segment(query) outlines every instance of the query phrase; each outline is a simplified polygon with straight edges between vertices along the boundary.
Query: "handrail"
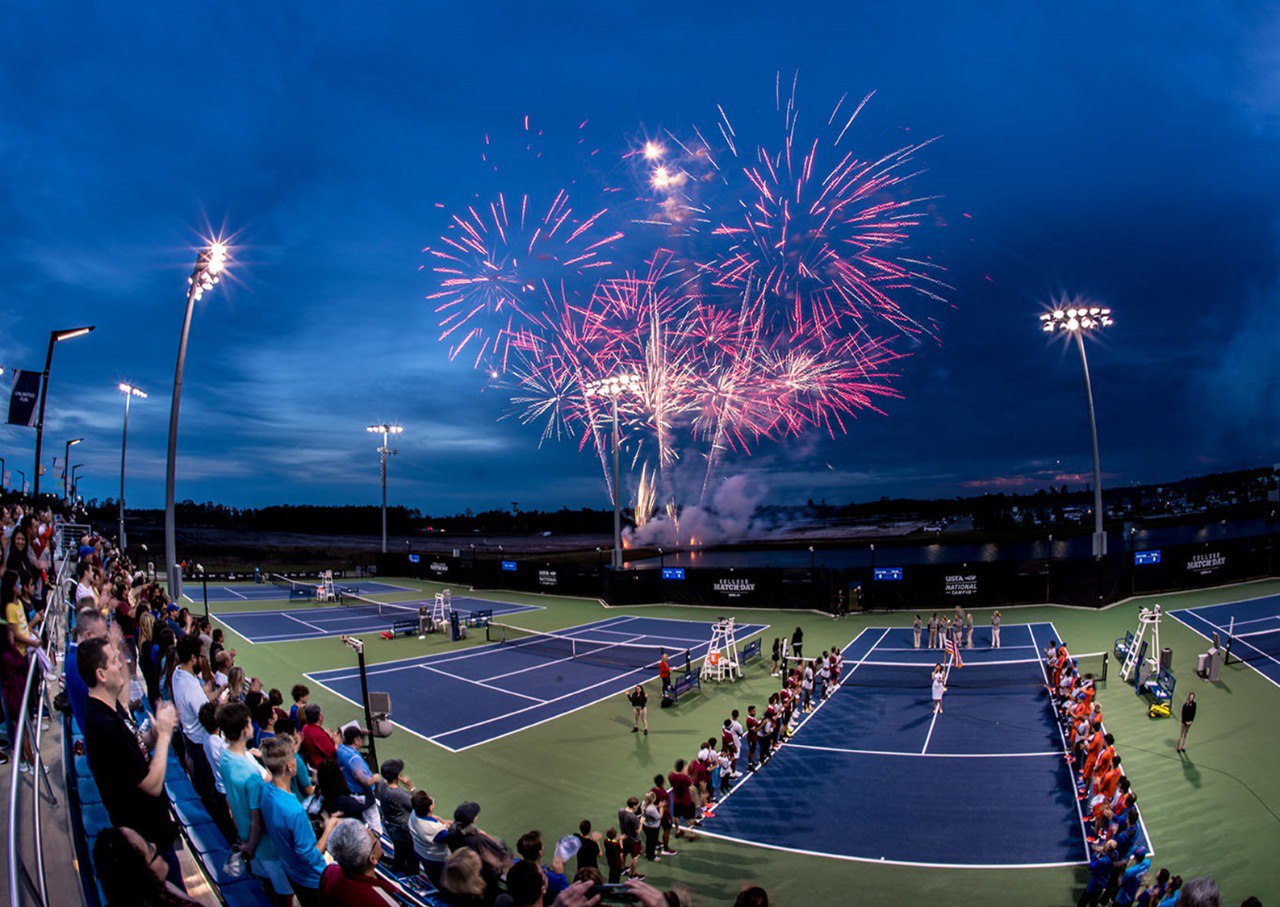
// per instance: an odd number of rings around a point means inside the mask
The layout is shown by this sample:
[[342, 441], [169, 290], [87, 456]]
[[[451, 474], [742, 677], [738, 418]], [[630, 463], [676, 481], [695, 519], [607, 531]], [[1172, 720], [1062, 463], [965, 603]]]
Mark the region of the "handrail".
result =
[[[38, 656], [33, 656], [30, 661], [22, 702], [11, 747], [14, 766], [10, 781], [8, 819], [8, 845], [9, 903], [17, 907], [21, 904], [20, 880], [43, 907], [48, 904], [47, 881], [45, 875], [37, 773], [44, 784], [46, 796], [52, 808], [58, 806], [40, 752], [41, 742], [39, 730], [45, 712], [47, 681]], [[30, 737], [33, 758], [32, 773], [32, 823], [38, 887], [32, 880], [18, 853], [19, 786], [22, 774], [15, 765], [21, 760], [24, 737]], [[67, 548], [64, 552], [55, 575], [53, 601], [46, 605], [45, 619], [41, 628], [41, 642], [59, 643], [66, 638], [59, 625], [67, 616], [66, 594], [63, 586], [74, 550]], [[36, 671], [40, 671], [37, 710], [33, 725], [28, 713]], [[56, 673], [58, 653], [54, 650], [49, 658]]]

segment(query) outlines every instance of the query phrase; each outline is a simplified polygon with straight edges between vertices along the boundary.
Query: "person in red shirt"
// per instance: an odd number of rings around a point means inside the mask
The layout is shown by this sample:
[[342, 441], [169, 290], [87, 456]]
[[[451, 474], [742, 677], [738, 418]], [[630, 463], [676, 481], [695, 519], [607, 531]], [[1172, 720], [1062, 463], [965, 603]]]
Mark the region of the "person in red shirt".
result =
[[672, 812], [672, 802], [665, 784], [665, 777], [659, 773], [654, 775], [653, 782], [650, 792], [654, 794], [655, 800], [661, 808], [661, 817], [660, 822], [662, 855], [676, 855], [677, 851], [670, 847], [670, 836], [673, 825]]
[[671, 786], [673, 811], [673, 821], [677, 837], [685, 837], [694, 840], [692, 833], [686, 833], [681, 823], [691, 828], [696, 816], [696, 804], [693, 791], [694, 780], [685, 772], [686, 762], [682, 758], [675, 762], [673, 771], [669, 773], [667, 779]]
[[1120, 758], [1118, 754], [1108, 769], [1096, 775], [1096, 793], [1102, 796], [1105, 801], [1109, 801], [1115, 796], [1122, 773], [1120, 766]]
[[306, 722], [300, 733], [299, 752], [310, 767], [316, 769], [326, 759], [336, 759], [337, 737], [322, 726], [323, 714], [319, 704], [310, 704], [302, 711]]
[[374, 874], [382, 854], [380, 838], [358, 819], [347, 818], [341, 820], [329, 835], [327, 849], [337, 862], [325, 868], [321, 876], [319, 888], [321, 903], [337, 907], [392, 907], [399, 904], [397, 897], [398, 887]]
[[671, 677], [671, 669], [665, 654], [661, 656], [658, 668], [659, 674], [661, 681], [663, 694], [665, 698], [671, 686], [670, 675]]
[[732, 719], [725, 719], [721, 733], [721, 750], [728, 757], [732, 764], [736, 765], [738, 756], [736, 741], [732, 729]]
[[746, 720], [746, 729], [748, 764], [748, 770], [754, 770], [756, 766], [756, 757], [758, 742], [759, 721], [756, 715], [756, 706], [752, 705], [748, 707], [748, 714]]

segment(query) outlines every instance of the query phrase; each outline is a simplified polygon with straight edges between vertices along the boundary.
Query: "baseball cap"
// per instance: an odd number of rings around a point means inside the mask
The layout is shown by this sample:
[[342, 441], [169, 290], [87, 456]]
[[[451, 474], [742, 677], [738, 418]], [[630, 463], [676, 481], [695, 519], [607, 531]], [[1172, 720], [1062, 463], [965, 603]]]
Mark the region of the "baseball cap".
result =
[[454, 820], [458, 825], [465, 826], [470, 825], [474, 823], [480, 811], [480, 805], [470, 800], [459, 805], [454, 812]]

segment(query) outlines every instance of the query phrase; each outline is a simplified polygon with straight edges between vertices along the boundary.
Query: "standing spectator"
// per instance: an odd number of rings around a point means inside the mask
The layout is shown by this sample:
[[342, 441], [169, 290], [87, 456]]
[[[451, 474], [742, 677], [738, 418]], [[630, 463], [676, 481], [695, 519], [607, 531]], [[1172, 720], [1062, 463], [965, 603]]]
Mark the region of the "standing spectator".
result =
[[128, 711], [119, 701], [128, 684], [127, 672], [119, 651], [105, 638], [84, 641], [78, 652], [78, 669], [90, 692], [86, 706], [85, 743], [89, 765], [112, 823], [116, 827], [133, 829], [154, 846], [167, 864], [169, 882], [182, 886], [182, 873], [174, 846], [179, 830], [170, 815], [164, 784], [169, 747], [176, 721], [175, 709], [167, 702], [158, 703], [153, 724], [154, 736], [152, 753], [148, 759], [144, 738]]
[[522, 860], [511, 868], [506, 877], [507, 894], [499, 897], [497, 904], [501, 907], [542, 907], [545, 897], [550, 897], [547, 878], [537, 864]]
[[381, 775], [372, 772], [359, 749], [365, 744], [365, 730], [355, 726], [347, 726], [343, 732], [343, 744], [336, 746], [336, 758], [348, 786], [355, 796], [368, 796], [372, 799], [363, 816], [364, 820], [376, 833], [382, 834], [383, 826], [374, 796], [376, 784], [383, 780]]
[[217, 708], [218, 725], [227, 745], [219, 764], [229, 807], [242, 843], [241, 852], [249, 862], [252, 873], [267, 884], [278, 907], [288, 907], [292, 902], [293, 891], [273, 841], [264, 830], [261, 811], [262, 796], [272, 777], [247, 750], [251, 727], [248, 710], [243, 704], [227, 704]]
[[922, 627], [922, 619], [918, 612], [914, 617], [912, 626], [913, 634], [913, 644], [914, 648], [919, 649], [921, 645]]
[[671, 686], [671, 669], [664, 651], [660, 658], [658, 669], [662, 687], [663, 699], [669, 698]]
[[510, 852], [503, 843], [478, 827], [476, 823], [480, 809], [479, 804], [469, 801], [461, 804], [455, 809], [453, 825], [445, 842], [452, 853], [446, 864], [443, 880], [449, 876], [448, 865], [459, 850], [469, 850], [480, 859], [480, 874], [485, 884], [486, 898], [491, 903], [500, 889], [501, 879], [511, 864]]
[[642, 685], [637, 683], [627, 694], [627, 698], [633, 708], [633, 726], [632, 733], [637, 733], [642, 722], [644, 727], [644, 736], [647, 736], [649, 731], [647, 721], [647, 695]]
[[1140, 891], [1134, 902], [1135, 907], [1158, 907], [1159, 903], [1163, 900], [1170, 881], [1170, 870], [1161, 867], [1154, 882], [1149, 886]]
[[411, 779], [403, 774], [404, 762], [398, 759], [390, 759], [382, 762], [380, 774], [383, 779], [374, 786], [385, 829], [394, 847], [393, 858], [393, 870], [400, 876], [415, 876], [419, 870], [408, 822], [412, 811], [413, 787]]
[[1183, 886], [1177, 903], [1178, 907], [1220, 907], [1221, 897], [1219, 886], [1213, 879], [1206, 877], [1198, 877], [1187, 881]]
[[1114, 900], [1115, 907], [1130, 907], [1134, 901], [1150, 866], [1150, 860], [1147, 854], [1147, 849], [1143, 846], [1139, 846], [1133, 850], [1134, 864], [1123, 872]]
[[216, 698], [216, 689], [196, 675], [200, 668], [200, 643], [197, 637], [187, 637], [178, 643], [175, 658], [176, 667], [172, 677], [173, 700], [176, 707], [183, 740], [183, 748], [192, 782], [210, 814], [217, 814], [217, 792], [213, 768], [206, 755], [205, 747], [209, 734], [200, 720], [200, 710]]
[[640, 838], [641, 820], [639, 815], [640, 809], [640, 799], [635, 797], [629, 797], [624, 808], [619, 809], [618, 816], [624, 859], [629, 859], [628, 876], [633, 879], [641, 879], [645, 877], [638, 872], [638, 858], [643, 849]]
[[933, 612], [927, 624], [928, 634], [928, 648], [933, 649], [939, 647], [939, 618], [937, 612]]
[[965, 634], [965, 648], [973, 649], [974, 618], [972, 612], [968, 612], [965, 616], [964, 628]]
[[623, 844], [619, 837], [618, 830], [610, 826], [606, 831], [603, 847], [608, 871], [608, 883], [616, 885], [620, 883], [625, 861]]
[[301, 726], [303, 722], [300, 713], [307, 705], [310, 692], [309, 688], [303, 684], [295, 684], [291, 690], [291, 696], [293, 703], [289, 712], [289, 716], [295, 723], [295, 725]]
[[532, 830], [521, 836], [517, 842], [517, 851], [522, 861], [541, 867], [545, 874], [547, 885], [546, 895], [550, 898], [555, 899], [569, 884], [564, 872], [564, 863], [562, 857], [557, 853], [553, 855], [550, 865], [541, 865], [544, 849], [540, 831]]
[[662, 809], [651, 789], [644, 796], [642, 803], [644, 846], [646, 859], [651, 862], [658, 862], [660, 858], [657, 852], [661, 822]]
[[412, 814], [408, 822], [416, 855], [421, 862], [425, 873], [434, 885], [439, 886], [442, 871], [449, 854], [446, 842], [452, 824], [434, 814], [434, 802], [426, 791], [418, 790], [412, 794]]
[[1186, 752], [1186, 739], [1192, 723], [1196, 718], [1197, 706], [1194, 692], [1189, 692], [1186, 700], [1181, 709], [1181, 725], [1176, 752]]
[[491, 890], [483, 875], [484, 864], [479, 855], [469, 848], [463, 847], [451, 853], [445, 864], [441, 877], [439, 896], [441, 901], [449, 907], [485, 907], [493, 902], [497, 897], [486, 897], [487, 892]]
[[316, 907], [319, 903], [319, 884], [325, 865], [323, 853], [333, 829], [341, 819], [341, 815], [330, 815], [325, 822], [321, 836], [317, 838], [305, 810], [292, 793], [291, 780], [296, 771], [292, 748], [283, 740], [276, 738], [265, 743], [262, 750], [263, 762], [272, 776], [272, 784], [264, 790], [260, 807], [262, 821], [280, 857], [285, 872], [301, 907]]
[[338, 737], [323, 727], [323, 713], [319, 704], [309, 704], [298, 713], [303, 715], [305, 722], [301, 729], [299, 751], [309, 766], [313, 769], [318, 768], [321, 762], [327, 759], [336, 759]]
[[1115, 840], [1108, 840], [1096, 849], [1089, 863], [1089, 879], [1076, 907], [1097, 907], [1112, 878], [1115, 864], [1115, 854], [1117, 847]]
[[992, 647], [997, 649], [1001, 647], [1000, 635], [1001, 617], [1001, 611], [995, 610], [992, 615], [991, 619], [992, 633]]
[[802, 627], [797, 626], [791, 637], [791, 650], [794, 656], [798, 658], [803, 658], [803, 638], [804, 636]]
[[[20, 652], [11, 627], [8, 623], [0, 624], [0, 683], [6, 726], [7, 739], [11, 748], [16, 738], [17, 718], [21, 713], [21, 705], [27, 682], [28, 663], [26, 657]], [[29, 739], [25, 739], [20, 761], [20, 771], [27, 774], [33, 764], [33, 755]], [[0, 760], [0, 764], [5, 764], [10, 760], [6, 757]], [[85, 728], [84, 719], [80, 718], [80, 727]]]
[[691, 828], [696, 816], [696, 803], [693, 791], [693, 778], [685, 771], [686, 763], [684, 759], [677, 759], [673, 771], [669, 773], [667, 779], [671, 787], [673, 822], [676, 837], [686, 837], [693, 841], [693, 833], [687, 833], [682, 825]]
[[326, 867], [321, 875], [319, 895], [324, 904], [336, 907], [363, 907], [383, 904], [394, 907], [400, 903], [395, 885], [377, 877], [376, 871], [382, 852], [380, 837], [356, 819], [344, 818], [331, 830], [326, 848], [336, 863]]
[[660, 772], [653, 776], [653, 786], [649, 789], [659, 803], [662, 810], [660, 820], [660, 824], [662, 836], [662, 850], [665, 855], [674, 855], [678, 852], [670, 848], [670, 836], [673, 825], [670, 796], [665, 784], [665, 778]]
[[576, 836], [580, 842], [576, 857], [576, 864], [577, 872], [581, 873], [584, 869], [590, 868], [598, 870], [601, 837], [599, 832], [593, 832], [591, 822], [584, 818], [580, 823], [579, 832]]
[[771, 677], [775, 677], [779, 676], [780, 670], [782, 643], [781, 637], [775, 637], [773, 641], [772, 650], [772, 662]]
[[296, 727], [293, 721], [286, 716], [275, 723], [275, 738], [284, 740], [293, 747], [296, 766], [296, 774], [292, 780], [292, 789], [300, 802], [305, 802], [307, 798], [313, 795], [314, 789], [309, 767], [297, 750], [298, 744]]
[[932, 675], [932, 689], [931, 693], [934, 706], [934, 712], [935, 716], [943, 713], [942, 702], [946, 690], [945, 683], [945, 672], [942, 664], [936, 665]]

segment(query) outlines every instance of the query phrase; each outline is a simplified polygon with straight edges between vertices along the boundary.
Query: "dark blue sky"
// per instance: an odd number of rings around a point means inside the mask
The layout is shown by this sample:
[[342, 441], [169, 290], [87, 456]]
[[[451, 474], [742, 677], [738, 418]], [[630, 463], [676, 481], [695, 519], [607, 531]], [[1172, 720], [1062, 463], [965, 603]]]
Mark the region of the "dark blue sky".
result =
[[[1118, 325], [1091, 350], [1106, 482], [1148, 481], [1280, 460], [1280, 261], [1280, 12], [1275, 4], [855, 4], [792, 7], [735, 2], [664, 7], [593, 4], [357, 6], [336, 13], [316, 4], [264, 4], [250, 11], [204, 4], [7, 5], [0, 45], [0, 366], [39, 368], [49, 329], [89, 322], [98, 330], [57, 350], [47, 421], [48, 455], [81, 434], [85, 497], [116, 494], [123, 378], [151, 391], [130, 422], [130, 503], [162, 504], [168, 400], [192, 244], [208, 222], [237, 232], [235, 282], [208, 295], [195, 312], [183, 399], [178, 496], [240, 504], [375, 501], [378, 466], [366, 423], [390, 418], [406, 425], [392, 469], [392, 500], [436, 512], [496, 506], [604, 505], [599, 466], [569, 442], [536, 447], [537, 433], [501, 416], [505, 404], [464, 361], [450, 363], [437, 335], [421, 248], [440, 234], [444, 214], [485, 188], [482, 136], [514, 137], [525, 114], [566, 136], [588, 117], [593, 141], [615, 157], [646, 132], [713, 124], [719, 103], [745, 128], [772, 116], [774, 73], [799, 71], [801, 107], [825, 113], [841, 94], [878, 93], [856, 128], [855, 148], [872, 157], [933, 134], [917, 190], [938, 195], [937, 222], [914, 249], [946, 265], [952, 308], [936, 310], [942, 340], [903, 363], [902, 399], [857, 420], [848, 436], [769, 445], [736, 465], [767, 498], [865, 499], [886, 494], [949, 495], [987, 488], [1034, 488], [1090, 469], [1078, 360], [1036, 330], [1041, 303], [1060, 291], [1089, 294], [1114, 308]], [[0, 456], [32, 477], [33, 430], [0, 429]]]

